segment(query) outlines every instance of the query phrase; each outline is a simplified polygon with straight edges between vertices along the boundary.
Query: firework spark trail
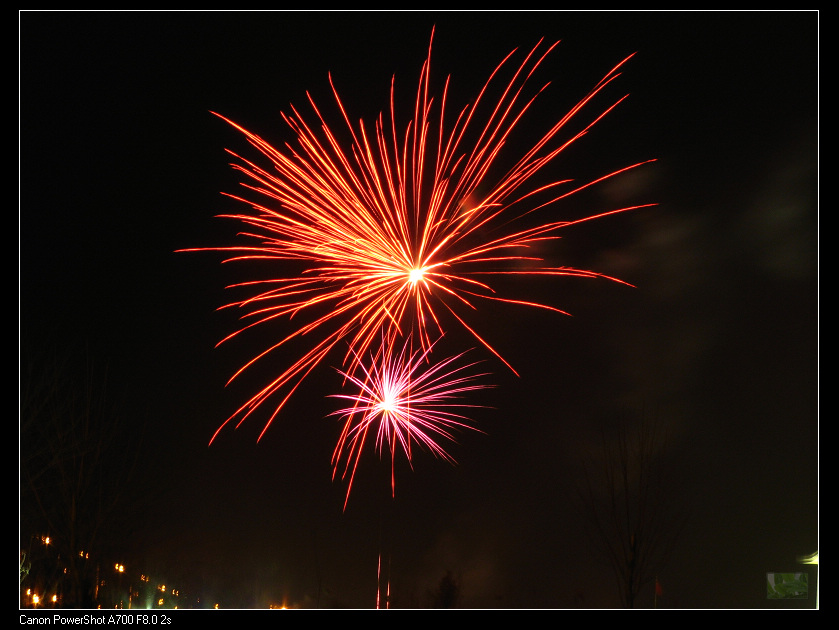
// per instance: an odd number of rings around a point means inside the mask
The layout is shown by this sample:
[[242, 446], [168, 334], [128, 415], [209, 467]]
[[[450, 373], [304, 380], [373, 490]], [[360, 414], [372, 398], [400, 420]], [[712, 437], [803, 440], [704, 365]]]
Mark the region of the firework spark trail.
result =
[[394, 344], [383, 339], [381, 348], [370, 359], [369, 369], [363, 361], [357, 361], [357, 373], [339, 372], [359, 393], [337, 394], [332, 397], [350, 401], [352, 405], [331, 413], [343, 420], [343, 429], [333, 455], [334, 477], [342, 468], [341, 477], [348, 478], [347, 500], [365, 444], [373, 430], [375, 447], [382, 456], [387, 448], [391, 458], [391, 489], [395, 494], [395, 459], [398, 451], [404, 453], [410, 465], [412, 461], [414, 442], [438, 457], [454, 463], [453, 459], [441, 445], [442, 440], [455, 441], [454, 431], [461, 429], [476, 429], [465, 416], [452, 410], [458, 408], [475, 408], [479, 406], [454, 402], [467, 392], [490, 387], [474, 381], [487, 374], [471, 374], [476, 362], [458, 365], [465, 352], [434, 363], [429, 359], [435, 342], [423, 349], [411, 350], [412, 340], [409, 336], [397, 353]]
[[[430, 349], [432, 339], [445, 331], [440, 317], [451, 315], [488, 350], [513, 369], [467, 321], [467, 313], [485, 299], [564, 312], [555, 306], [498, 296], [484, 278], [497, 274], [560, 275], [617, 280], [599, 273], [567, 267], [544, 267], [526, 250], [541, 241], [558, 238], [559, 229], [642, 206], [619, 208], [574, 221], [550, 221], [531, 227], [515, 227], [516, 220], [645, 162], [632, 165], [560, 193], [571, 180], [561, 180], [529, 190], [525, 184], [625, 98], [618, 99], [570, 137], [559, 141], [560, 132], [616, 77], [629, 56], [607, 73], [598, 84], [525, 152], [501, 178], [491, 179], [503, 149], [525, 114], [545, 86], [526, 96], [524, 87], [555, 44], [543, 51], [541, 40], [515, 68], [494, 104], [488, 92], [511, 62], [514, 50], [496, 67], [473, 103], [462, 107], [448, 131], [448, 78], [437, 106], [429, 92], [430, 45], [421, 70], [412, 118], [402, 132], [396, 117], [395, 79], [391, 81], [389, 119], [380, 114], [371, 130], [361, 121], [354, 126], [330, 76], [330, 86], [351, 142], [344, 145], [335, 134], [310, 95], [306, 95], [319, 124], [312, 127], [294, 107], [282, 117], [294, 133], [297, 145], [286, 144], [283, 152], [225, 117], [270, 163], [270, 170], [237, 155], [233, 167], [247, 177], [243, 185], [254, 197], [228, 195], [252, 208], [248, 213], [225, 215], [247, 226], [242, 236], [252, 244], [208, 249], [238, 253], [224, 262], [240, 260], [299, 261], [307, 267], [301, 275], [235, 284], [256, 294], [226, 306], [243, 309], [245, 324], [220, 344], [253, 327], [287, 317], [308, 317], [304, 324], [248, 362], [230, 378], [231, 382], [261, 358], [297, 338], [315, 338], [312, 347], [229, 417], [212, 438], [232, 420], [238, 425], [271, 399], [274, 410], [263, 428], [260, 439], [300, 383], [342, 342], [348, 343], [344, 361], [349, 378], [361, 370], [360, 357], [367, 355], [381, 330], [389, 341], [416, 332], [421, 348]], [[486, 241], [480, 234], [494, 230], [497, 235]], [[529, 268], [512, 267], [528, 260]]]

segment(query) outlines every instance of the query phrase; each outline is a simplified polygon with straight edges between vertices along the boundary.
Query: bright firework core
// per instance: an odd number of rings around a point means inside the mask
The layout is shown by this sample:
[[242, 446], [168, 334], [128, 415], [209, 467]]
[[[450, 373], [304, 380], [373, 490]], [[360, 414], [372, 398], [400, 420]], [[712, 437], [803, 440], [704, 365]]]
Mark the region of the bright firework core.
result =
[[395, 411], [396, 399], [392, 394], [378, 403], [376, 407], [377, 411], [380, 411], [386, 414]]
[[374, 410], [377, 412], [381, 412], [384, 414], [394, 413], [398, 409], [399, 399], [399, 392], [397, 386], [388, 379], [386, 379], [384, 383], [382, 383], [379, 402], [375, 405]]
[[424, 273], [424, 269], [420, 268], [415, 268], [410, 271], [408, 276], [410, 283], [415, 284], [423, 278]]

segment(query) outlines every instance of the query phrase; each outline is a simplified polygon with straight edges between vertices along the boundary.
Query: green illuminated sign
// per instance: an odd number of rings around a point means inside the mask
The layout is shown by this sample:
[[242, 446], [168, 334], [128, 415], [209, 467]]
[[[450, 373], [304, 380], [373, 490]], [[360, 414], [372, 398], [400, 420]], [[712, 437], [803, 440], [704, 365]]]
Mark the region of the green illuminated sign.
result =
[[767, 599], [808, 599], [808, 573], [767, 573]]

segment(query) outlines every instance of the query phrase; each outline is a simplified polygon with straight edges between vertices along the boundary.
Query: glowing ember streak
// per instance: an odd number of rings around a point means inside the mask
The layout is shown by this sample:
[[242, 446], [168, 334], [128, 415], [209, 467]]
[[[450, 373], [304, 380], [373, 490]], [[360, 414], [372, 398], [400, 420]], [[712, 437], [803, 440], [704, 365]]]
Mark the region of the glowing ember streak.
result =
[[[531, 179], [626, 97], [620, 98], [577, 131], [560, 138], [567, 125], [616, 77], [629, 56], [609, 71], [595, 87], [525, 151], [501, 177], [495, 179], [502, 152], [541, 89], [527, 95], [524, 87], [555, 44], [544, 50], [540, 41], [518, 66], [511, 66], [512, 52], [496, 67], [475, 100], [452, 118], [447, 111], [448, 79], [437, 103], [429, 93], [430, 46], [420, 73], [412, 117], [404, 129], [397, 122], [393, 80], [388, 117], [380, 114], [372, 128], [361, 122], [354, 127], [330, 77], [333, 93], [351, 141], [342, 145], [309, 95], [318, 124], [311, 126], [295, 108], [282, 116], [295, 135], [296, 143], [280, 150], [225, 117], [270, 163], [266, 168], [237, 155], [234, 167], [246, 177], [247, 197], [230, 196], [250, 206], [250, 211], [228, 216], [244, 224], [246, 244], [208, 250], [238, 252], [227, 260], [297, 261], [306, 267], [302, 274], [233, 285], [255, 291], [250, 297], [227, 305], [240, 308], [247, 323], [220, 343], [254, 326], [287, 317], [303, 318], [302, 325], [242, 366], [229, 380], [293, 339], [314, 340], [305, 353], [285, 368], [225, 421], [214, 436], [232, 420], [238, 425], [271, 399], [273, 410], [260, 435], [260, 439], [297, 387], [342, 340], [349, 345], [343, 361], [351, 377], [381, 331], [391, 340], [398, 334], [416, 333], [420, 347], [429, 348], [431, 338], [443, 333], [443, 317], [451, 317], [513, 370], [493, 347], [467, 321], [469, 312], [486, 300], [544, 308], [564, 313], [554, 306], [497, 295], [486, 279], [496, 274], [608, 277], [598, 273], [566, 267], [545, 267], [531, 247], [557, 237], [561, 228], [634, 208], [617, 208], [575, 221], [548, 220], [527, 225], [517, 221], [594, 184], [644, 163], [629, 166], [579, 186], [566, 179], [530, 188]], [[513, 74], [506, 84], [497, 77], [510, 66]], [[501, 96], [494, 102], [488, 92], [498, 84]]]
[[433, 364], [430, 359], [431, 347], [410, 352], [408, 340], [397, 354], [391, 342], [383, 341], [382, 349], [371, 359], [370, 367], [359, 361], [357, 373], [340, 372], [359, 391], [355, 394], [340, 394], [333, 397], [351, 401], [352, 405], [330, 414], [340, 416], [344, 424], [340, 439], [333, 455], [334, 477], [342, 468], [341, 477], [349, 477], [347, 493], [348, 499], [354, 475], [365, 445], [372, 433], [375, 437], [375, 447], [381, 456], [387, 447], [391, 457], [391, 486], [395, 493], [394, 463], [397, 452], [402, 451], [410, 464], [412, 460], [414, 443], [424, 447], [438, 457], [454, 463], [453, 459], [439, 443], [443, 440], [455, 441], [453, 430], [465, 428], [476, 430], [465, 417], [451, 409], [478, 406], [453, 402], [466, 392], [489, 387], [474, 382], [483, 375], [468, 373], [477, 364], [456, 365], [465, 352]]

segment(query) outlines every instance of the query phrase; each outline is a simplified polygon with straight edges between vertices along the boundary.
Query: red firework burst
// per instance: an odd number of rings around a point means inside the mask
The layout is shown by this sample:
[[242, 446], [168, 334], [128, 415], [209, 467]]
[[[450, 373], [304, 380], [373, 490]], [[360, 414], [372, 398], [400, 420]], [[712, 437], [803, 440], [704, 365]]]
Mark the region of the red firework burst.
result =
[[[531, 93], [525, 90], [534, 72], [556, 44], [543, 48], [541, 41], [515, 66], [512, 53], [500, 62], [475, 99], [450, 117], [448, 109], [448, 79], [436, 104], [429, 91], [430, 45], [420, 75], [411, 117], [404, 127], [397, 121], [395, 81], [391, 84], [389, 116], [380, 115], [373, 125], [353, 124], [329, 76], [335, 100], [350, 141], [342, 145], [309, 95], [317, 125], [310, 125], [295, 107], [282, 116], [294, 134], [295, 144], [278, 149], [225, 117], [268, 162], [265, 167], [237, 155], [234, 167], [246, 177], [247, 197], [229, 195], [250, 207], [247, 212], [227, 216], [245, 225], [244, 244], [222, 248], [200, 248], [237, 252], [230, 260], [296, 261], [306, 267], [303, 273], [234, 285], [252, 290], [248, 298], [226, 305], [243, 309], [246, 324], [221, 343], [252, 327], [287, 317], [302, 318], [304, 323], [242, 366], [230, 380], [273, 351], [304, 335], [315, 341], [305, 353], [274, 377], [218, 428], [213, 440], [230, 421], [242, 422], [270, 399], [272, 410], [260, 438], [300, 384], [342, 340], [349, 348], [343, 359], [350, 381], [363, 369], [360, 362], [380, 334], [392, 342], [398, 335], [416, 334], [420, 347], [428, 351], [431, 338], [443, 333], [442, 316], [451, 317], [506, 364], [502, 357], [467, 321], [469, 311], [490, 300], [562, 311], [555, 306], [498, 296], [488, 282], [496, 274], [608, 277], [599, 273], [566, 267], [549, 267], [531, 253], [534, 245], [553, 238], [565, 227], [638, 207], [617, 208], [575, 221], [549, 220], [525, 227], [515, 221], [594, 184], [644, 163], [634, 164], [579, 186], [565, 179], [534, 187], [532, 179], [626, 97], [595, 114], [582, 130], [560, 137], [570, 122], [618, 75], [627, 58], [610, 70], [594, 88], [530, 146], [501, 177], [493, 178], [503, 151], [542, 88]], [[498, 76], [509, 67], [513, 76], [505, 83]], [[496, 101], [488, 93], [498, 83], [500, 94]]]

